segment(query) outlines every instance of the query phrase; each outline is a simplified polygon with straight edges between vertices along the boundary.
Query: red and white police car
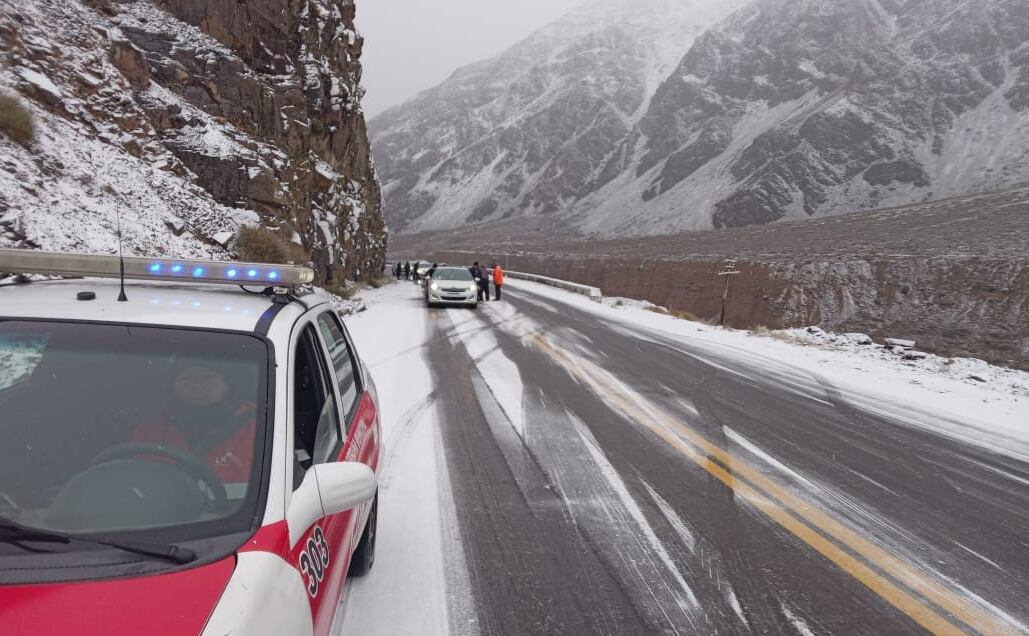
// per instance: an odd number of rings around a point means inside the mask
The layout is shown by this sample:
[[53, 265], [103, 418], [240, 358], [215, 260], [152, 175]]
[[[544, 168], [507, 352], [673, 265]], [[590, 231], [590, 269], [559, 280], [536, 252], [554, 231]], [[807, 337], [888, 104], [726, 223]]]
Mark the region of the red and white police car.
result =
[[298, 295], [298, 286], [313, 279], [307, 268], [244, 263], [53, 254], [26, 250], [0, 250], [0, 271], [84, 277], [0, 286], [0, 634], [211, 634], [329, 634], [347, 577], [368, 572], [374, 559], [381, 435], [375, 387], [336, 311], [317, 295]]

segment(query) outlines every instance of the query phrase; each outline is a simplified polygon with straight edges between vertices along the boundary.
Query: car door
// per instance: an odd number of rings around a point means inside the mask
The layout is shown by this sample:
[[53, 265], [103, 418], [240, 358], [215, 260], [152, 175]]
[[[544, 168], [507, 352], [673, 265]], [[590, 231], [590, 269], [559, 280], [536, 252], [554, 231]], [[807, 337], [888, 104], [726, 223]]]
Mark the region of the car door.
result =
[[[344, 451], [345, 410], [340, 408], [341, 403], [331, 365], [314, 316], [298, 325], [298, 336], [291, 348], [291, 371], [292, 391], [290, 424], [293, 434], [293, 491], [297, 490], [310, 467], [316, 464], [338, 461]], [[356, 511], [351, 511], [322, 517], [309, 527], [291, 549], [290, 560], [300, 572], [307, 590], [316, 634], [327, 634], [342, 591], [342, 586], [351, 558]]]
[[[379, 436], [378, 418], [374, 401], [369, 393], [359, 360], [343, 325], [335, 311], [328, 309], [318, 314], [315, 322], [328, 361], [329, 373], [332, 378], [339, 410], [344, 440], [336, 456], [338, 461], [360, 461], [377, 471]], [[340, 541], [340, 545], [346, 547], [348, 565], [352, 553], [361, 537], [361, 533], [370, 505], [327, 518], [326, 532]], [[336, 569], [326, 574], [326, 591], [340, 596], [347, 575], [347, 569]], [[326, 619], [330, 622], [332, 617], [330, 613]]]

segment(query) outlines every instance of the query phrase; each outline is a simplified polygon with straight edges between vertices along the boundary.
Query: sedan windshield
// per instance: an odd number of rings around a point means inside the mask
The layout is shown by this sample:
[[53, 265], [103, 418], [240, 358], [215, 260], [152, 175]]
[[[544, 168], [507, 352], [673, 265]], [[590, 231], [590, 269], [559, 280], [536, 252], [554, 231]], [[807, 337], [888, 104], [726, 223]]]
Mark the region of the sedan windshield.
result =
[[438, 280], [471, 281], [473, 277], [467, 268], [460, 268], [454, 267], [452, 268], [442, 268], [438, 269], [434, 272], [433, 279]]
[[30, 528], [73, 534], [146, 534], [163, 541], [184, 541], [244, 532], [253, 526], [260, 487], [264, 443], [268, 350], [264, 341], [251, 335], [168, 328], [7, 320], [0, 322], [0, 517]]

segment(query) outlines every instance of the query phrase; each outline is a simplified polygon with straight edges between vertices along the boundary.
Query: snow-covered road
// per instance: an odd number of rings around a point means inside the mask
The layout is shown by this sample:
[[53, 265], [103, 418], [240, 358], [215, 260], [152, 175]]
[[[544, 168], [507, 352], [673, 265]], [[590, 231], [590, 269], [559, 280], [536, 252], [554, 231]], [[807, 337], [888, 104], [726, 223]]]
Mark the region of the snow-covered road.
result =
[[365, 293], [369, 309], [346, 321], [379, 387], [387, 461], [381, 479], [377, 564], [368, 578], [352, 581], [337, 622], [339, 633], [377, 634], [638, 633], [1024, 633], [1029, 619], [1029, 537], [1029, 375], [964, 362], [920, 361], [908, 364], [859, 347], [798, 344], [713, 328], [646, 311], [631, 303], [601, 304], [530, 283], [509, 282], [504, 301], [481, 304], [479, 310], [426, 310], [414, 285], [403, 282]]

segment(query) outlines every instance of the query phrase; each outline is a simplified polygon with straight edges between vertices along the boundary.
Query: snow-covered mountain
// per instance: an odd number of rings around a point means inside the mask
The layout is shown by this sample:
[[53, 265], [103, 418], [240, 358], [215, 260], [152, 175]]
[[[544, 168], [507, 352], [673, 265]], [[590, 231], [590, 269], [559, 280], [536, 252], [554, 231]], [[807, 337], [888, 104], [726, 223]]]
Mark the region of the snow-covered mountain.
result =
[[[449, 81], [371, 122], [373, 143], [386, 188], [387, 221], [403, 232], [459, 226], [471, 221], [546, 215], [589, 235], [649, 234], [743, 225], [901, 204], [1002, 187], [1029, 179], [1029, 4], [1022, 0], [756, 0], [718, 5], [671, 2], [650, 21], [638, 2], [612, 0], [603, 11], [583, 8], [494, 60], [458, 72]], [[683, 55], [655, 87], [652, 79], [678, 45]], [[707, 21], [730, 9], [739, 9], [713, 26]], [[618, 16], [636, 16], [628, 26]]]
[[649, 107], [651, 98], [697, 36], [744, 0], [598, 0], [582, 6], [493, 59], [461, 69], [440, 86], [378, 116], [369, 123], [378, 167], [388, 202], [387, 219], [392, 228], [406, 230], [449, 227], [465, 223], [524, 214], [547, 214], [563, 209], [608, 182], [625, 167], [624, 149]]
[[[30, 2], [0, 0], [0, 167], [0, 245], [113, 253], [120, 224], [127, 252], [225, 258], [234, 255], [234, 236], [243, 224], [262, 225], [297, 244], [296, 252], [314, 260], [320, 278], [356, 278], [383, 265], [386, 240], [378, 181], [374, 173], [360, 100], [360, 58], [363, 42], [354, 30], [355, 0], [251, 0], [245, 4], [199, 0], [34, 0]], [[35, 121], [35, 139], [18, 141], [6, 127], [17, 110]]]

